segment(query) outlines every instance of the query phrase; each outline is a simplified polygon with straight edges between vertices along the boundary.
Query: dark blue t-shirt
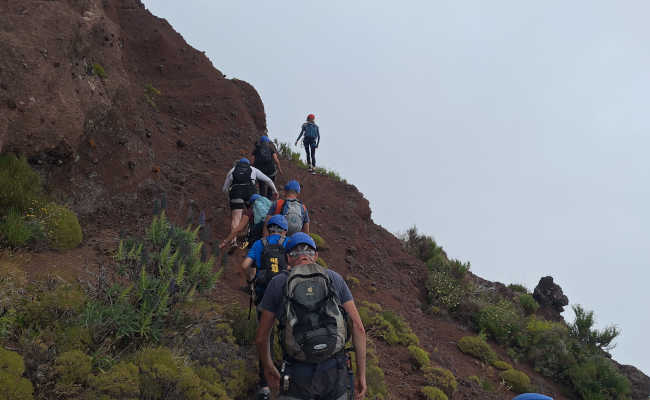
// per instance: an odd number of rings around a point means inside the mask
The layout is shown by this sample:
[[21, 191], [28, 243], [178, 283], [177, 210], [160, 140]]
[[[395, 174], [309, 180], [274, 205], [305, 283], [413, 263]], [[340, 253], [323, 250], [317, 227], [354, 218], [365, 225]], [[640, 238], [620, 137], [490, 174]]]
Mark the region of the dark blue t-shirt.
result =
[[[277, 316], [283, 301], [285, 285], [289, 274], [285, 272], [274, 277], [269, 284], [264, 292], [264, 296], [260, 304], [260, 308], [271, 312]], [[332, 282], [332, 286], [342, 305], [343, 304], [353, 299], [351, 292], [342, 276], [333, 270], [328, 269], [327, 272]], [[301, 266], [296, 266], [294, 268], [298, 268]]]

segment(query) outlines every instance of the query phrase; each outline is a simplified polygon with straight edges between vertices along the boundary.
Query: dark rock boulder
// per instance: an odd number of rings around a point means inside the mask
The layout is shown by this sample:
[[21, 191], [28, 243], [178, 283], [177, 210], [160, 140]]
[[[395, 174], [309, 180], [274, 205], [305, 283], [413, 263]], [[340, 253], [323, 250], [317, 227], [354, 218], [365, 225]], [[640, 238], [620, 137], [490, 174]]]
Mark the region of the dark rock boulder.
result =
[[553, 282], [553, 278], [551, 276], [547, 276], [540, 279], [538, 284], [534, 290], [533, 296], [542, 308], [548, 308], [553, 310], [558, 313], [564, 312], [564, 307], [569, 304], [568, 297], [563, 292], [561, 287]]

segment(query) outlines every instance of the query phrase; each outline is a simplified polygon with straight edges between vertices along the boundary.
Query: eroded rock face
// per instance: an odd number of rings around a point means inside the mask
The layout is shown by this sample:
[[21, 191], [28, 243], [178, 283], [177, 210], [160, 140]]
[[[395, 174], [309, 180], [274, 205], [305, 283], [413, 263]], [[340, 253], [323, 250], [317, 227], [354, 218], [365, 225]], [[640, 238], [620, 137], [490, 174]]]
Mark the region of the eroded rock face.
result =
[[623, 365], [615, 363], [619, 368], [619, 371], [625, 376], [627, 377], [630, 382], [631, 389], [630, 398], [634, 400], [646, 400], [650, 395], [650, 377], [646, 376], [645, 374], [635, 367], [630, 365]]
[[541, 307], [549, 308], [559, 313], [564, 312], [564, 307], [568, 305], [569, 303], [568, 297], [564, 294], [561, 287], [553, 282], [553, 279], [550, 275], [545, 277], [541, 278], [537, 286], [535, 287], [533, 295], [534, 299], [538, 302]]

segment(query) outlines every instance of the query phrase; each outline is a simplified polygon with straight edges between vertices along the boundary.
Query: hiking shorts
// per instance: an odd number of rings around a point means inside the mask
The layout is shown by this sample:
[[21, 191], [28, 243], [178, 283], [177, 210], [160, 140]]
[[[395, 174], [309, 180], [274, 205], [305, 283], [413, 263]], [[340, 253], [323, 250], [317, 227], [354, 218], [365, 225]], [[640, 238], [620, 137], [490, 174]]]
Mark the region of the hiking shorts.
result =
[[242, 209], [246, 209], [246, 203], [255, 192], [256, 190], [255, 186], [251, 183], [252, 184], [236, 184], [231, 186], [229, 191], [229, 195], [230, 205], [231, 210]]
[[[327, 400], [345, 400], [352, 399], [354, 389], [353, 376], [347, 365], [347, 357], [344, 355], [340, 355], [331, 360], [334, 364], [320, 371], [317, 366], [310, 370], [311, 366], [304, 364], [300, 366], [291, 365], [287, 367], [287, 375], [289, 375], [289, 390], [283, 391], [283, 384], [284, 378], [281, 378], [281, 393], [277, 400], [310, 400], [314, 399]], [[321, 364], [331, 362], [329, 360]]]

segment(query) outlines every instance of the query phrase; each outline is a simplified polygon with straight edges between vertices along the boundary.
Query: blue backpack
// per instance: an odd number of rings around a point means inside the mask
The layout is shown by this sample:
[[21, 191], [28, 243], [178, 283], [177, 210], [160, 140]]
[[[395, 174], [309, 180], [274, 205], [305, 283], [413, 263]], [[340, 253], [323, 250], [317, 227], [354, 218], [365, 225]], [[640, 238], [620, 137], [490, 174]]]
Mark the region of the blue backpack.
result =
[[312, 123], [305, 123], [303, 126], [305, 130], [304, 138], [308, 139], [314, 139], [318, 137], [318, 128], [316, 124]]

